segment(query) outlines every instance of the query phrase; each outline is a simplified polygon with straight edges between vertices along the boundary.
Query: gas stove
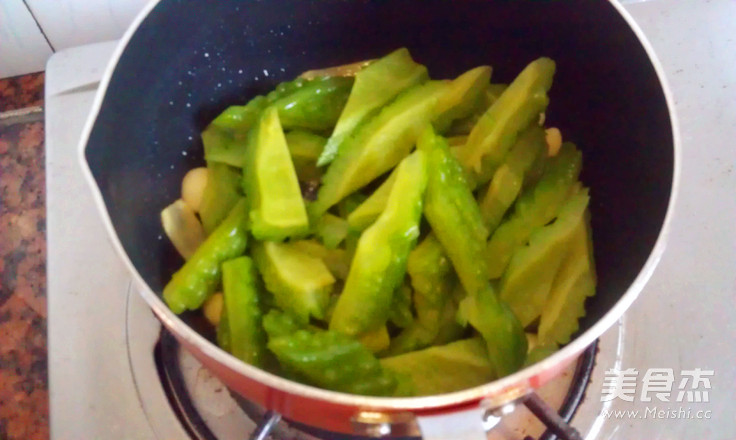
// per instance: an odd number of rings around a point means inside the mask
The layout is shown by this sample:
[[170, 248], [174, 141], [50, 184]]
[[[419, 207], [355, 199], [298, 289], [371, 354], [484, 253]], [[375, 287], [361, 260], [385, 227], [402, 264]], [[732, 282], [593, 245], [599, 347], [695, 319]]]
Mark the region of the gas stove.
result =
[[[736, 93], [736, 31], [730, 24], [736, 17], [736, 4], [727, 0], [713, 0], [706, 6], [695, 1], [663, 0], [630, 3], [626, 6], [649, 37], [664, 66], [676, 100], [683, 149], [678, 200], [667, 249], [657, 270], [632, 309], [569, 369], [538, 392], [540, 400], [556, 410], [587, 439], [688, 438], [727, 439], [735, 431], [733, 394], [736, 375], [734, 338], [736, 327], [721, 308], [732, 309], [736, 298], [735, 245], [736, 200], [732, 193], [736, 180], [732, 172], [736, 151], [725, 142], [736, 134]], [[141, 299], [111, 245], [78, 161], [79, 139], [104, 70], [116, 45], [116, 41], [58, 51], [48, 62], [46, 74], [46, 123], [49, 345], [51, 431], [52, 439], [243, 439], [247, 438], [310, 439], [342, 438], [276, 419], [254, 404], [233, 395], [167, 334]], [[676, 373], [697, 368], [713, 371], [707, 400], [685, 407], [692, 412], [710, 411], [710, 419], [686, 416], [658, 417], [658, 413], [684, 407], [673, 402], [616, 399], [606, 400], [604, 394], [611, 370], [637, 369], [641, 374], [655, 368], [671, 369]], [[541, 438], [546, 427], [524, 406], [520, 404], [487, 433], [489, 440]]]

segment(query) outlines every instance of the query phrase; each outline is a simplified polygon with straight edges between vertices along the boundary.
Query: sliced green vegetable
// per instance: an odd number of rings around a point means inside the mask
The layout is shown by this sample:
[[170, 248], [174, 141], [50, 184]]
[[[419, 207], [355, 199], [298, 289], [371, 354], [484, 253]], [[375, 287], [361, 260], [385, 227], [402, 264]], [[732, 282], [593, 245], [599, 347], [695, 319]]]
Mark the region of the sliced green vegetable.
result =
[[266, 285], [267, 290], [273, 294], [276, 303], [279, 307], [305, 322], [312, 316], [318, 319], [324, 319], [331, 289], [335, 279], [321, 259], [303, 251], [289, 243], [263, 242], [254, 247], [253, 256]]
[[316, 161], [326, 142], [326, 138], [303, 130], [295, 130], [288, 132], [285, 136], [286, 140], [299, 181], [306, 182], [317, 182], [321, 176], [321, 172], [317, 166]]
[[299, 77], [291, 81], [288, 81], [280, 83], [270, 92], [266, 96], [267, 102], [271, 104], [282, 98], [294, 93], [306, 85], [310, 84], [312, 80]]
[[538, 345], [530, 350], [528, 354], [524, 363], [523, 367], [527, 367], [545, 359], [555, 353], [559, 348], [553, 344], [548, 345]]
[[582, 191], [569, 199], [561, 209], [558, 217], [552, 224], [540, 228], [531, 234], [528, 245], [519, 247], [514, 253], [500, 283], [500, 294], [502, 299], [507, 302], [519, 319], [522, 325], [526, 326], [539, 317], [543, 310], [554, 279], [562, 262], [569, 251], [571, 238], [584, 220], [584, 214], [589, 198], [586, 191]]
[[384, 369], [403, 377], [408, 377], [412, 384], [415, 395], [419, 396], [440, 394], [458, 391], [487, 383], [495, 379], [492, 366], [487, 353], [483, 340], [479, 338], [472, 338], [451, 343], [446, 345], [433, 347], [422, 350], [382, 359], [380, 362]]
[[236, 357], [252, 365], [259, 366], [263, 364], [265, 353], [265, 335], [261, 324], [262, 316], [262, 311], [260, 307], [259, 290], [256, 271], [253, 262], [249, 257], [244, 256], [222, 263], [223, 292], [228, 319], [228, 327], [230, 338], [230, 352]]
[[370, 351], [359, 342], [343, 334], [332, 331], [317, 331], [299, 330], [290, 335], [269, 338], [268, 347], [276, 356], [283, 367], [296, 374], [307, 383], [331, 390], [363, 395], [386, 396], [393, 393], [397, 385], [396, 378], [382, 368], [380, 363]]
[[217, 345], [221, 348], [227, 352], [231, 351], [230, 337], [230, 333], [228, 319], [226, 309], [227, 308], [223, 307], [221, 313], [220, 320], [217, 326], [216, 331], [216, 337]]
[[335, 158], [342, 147], [343, 142], [347, 140], [362, 122], [366, 121], [380, 109], [387, 104], [403, 91], [411, 87], [426, 81], [429, 77], [425, 67], [414, 62], [406, 48], [401, 48], [363, 68], [355, 76], [355, 81], [346, 104], [324, 149], [318, 161], [319, 166], [327, 165]]
[[374, 118], [364, 126], [340, 148], [340, 152], [323, 177], [323, 181], [316, 201], [311, 205], [310, 209], [314, 217], [318, 217], [346, 196], [361, 188], [392, 168], [408, 155], [421, 131], [435, 116], [434, 110], [438, 99], [446, 91], [446, 83], [432, 81], [426, 84], [415, 87], [407, 91], [386, 107]]
[[564, 143], [558, 155], [550, 159], [545, 173], [537, 184], [521, 195], [516, 203], [514, 212], [511, 217], [497, 228], [488, 243], [486, 251], [486, 256], [488, 267], [488, 276], [493, 279], [498, 278], [502, 275], [515, 249], [527, 242], [530, 235], [534, 230], [552, 221], [556, 216], [560, 208], [568, 196], [573, 185], [577, 180], [581, 166], [581, 154], [571, 143]]
[[343, 280], [347, 278], [350, 262], [345, 249], [338, 248], [336, 249], [329, 249], [315, 240], [301, 240], [290, 243], [299, 250], [315, 257], [322, 259], [329, 270], [336, 278]]
[[231, 106], [227, 108], [211, 122], [207, 129], [217, 128], [226, 133], [238, 133], [245, 134], [252, 126], [256, 124], [262, 111], [268, 106], [269, 100], [263, 96], [256, 96], [245, 105], [239, 106]]
[[[446, 138], [448, 144], [451, 150], [455, 148], [460, 148], [464, 146], [467, 141], [467, 136], [463, 135], [457, 135], [459, 136], [454, 136]], [[457, 154], [453, 153], [453, 156], [457, 157]]]
[[515, 315], [507, 305], [500, 300], [491, 285], [487, 284], [485, 288], [474, 295], [468, 295], [460, 304], [458, 313], [479, 332], [485, 341], [490, 361], [498, 378], [511, 374], [519, 369], [523, 364], [527, 351], [527, 342], [523, 329]]
[[449, 135], [468, 135], [481, 117], [498, 98], [509, 85], [504, 84], [489, 84], [481, 96], [471, 114], [463, 118], [457, 120], [453, 122], [447, 133]]
[[[400, 328], [405, 328], [411, 325], [414, 321], [414, 317], [412, 311], [412, 288], [405, 283], [399, 286], [394, 292], [389, 315], [389, 321], [396, 326]], [[388, 344], [384, 348], [388, 348]]]
[[274, 101], [271, 105], [276, 108], [283, 127], [287, 129], [298, 128], [316, 130], [326, 130], [334, 126], [344, 107], [353, 84], [353, 78], [347, 77], [324, 77], [309, 81], [296, 90]]
[[489, 186], [480, 204], [481, 213], [490, 232], [497, 228], [506, 212], [516, 199], [521, 190], [523, 181], [526, 173], [539, 155], [546, 155], [546, 148], [543, 128], [534, 125], [521, 133], [517, 141], [507, 155], [502, 165], [497, 169]]
[[[446, 301], [445, 306], [440, 315], [437, 335], [431, 345], [443, 345], [461, 339], [466, 332], [465, 326], [460, 325], [457, 320], [458, 308], [458, 304], [453, 297], [451, 300]], [[459, 284], [455, 287], [462, 290], [462, 288]]]
[[487, 278], [483, 261], [484, 244], [487, 234], [479, 209], [468, 186], [461, 166], [451, 153], [444, 138], [438, 137], [430, 127], [419, 137], [418, 150], [427, 152], [429, 177], [424, 212], [429, 223], [451, 262], [468, 296], [464, 302], [465, 306], [464, 315], [469, 323], [483, 336], [495, 371], [499, 377], [511, 374], [522, 364], [526, 353], [526, 342], [521, 325], [508, 307], [499, 300]]
[[439, 100], [437, 104], [437, 112], [438, 116], [434, 124], [437, 131], [443, 132], [449, 128], [453, 121], [467, 117], [474, 111], [486, 90], [490, 80], [492, 70], [490, 66], [479, 66], [464, 73], [450, 83], [447, 91]]
[[358, 231], [362, 231], [373, 223], [384, 210], [396, 177], [395, 169], [384, 182], [361, 204], [353, 210], [347, 218], [349, 226], [352, 230]]
[[236, 167], [242, 167], [245, 162], [247, 139], [246, 134], [236, 134], [226, 129], [211, 125], [202, 132], [201, 135], [204, 151], [204, 158], [209, 163], [227, 164]]
[[271, 309], [262, 319], [263, 327], [269, 339], [291, 335], [302, 329], [306, 329], [304, 323], [300, 322], [292, 315], [276, 309]]
[[570, 251], [561, 266], [552, 286], [551, 291], [542, 311], [538, 332], [539, 338], [542, 343], [551, 343], [564, 344], [569, 342], [571, 337], [578, 329], [578, 319], [586, 314], [584, 304], [586, 298], [594, 295], [596, 283], [595, 267], [589, 219], [586, 214], [585, 220], [579, 224], [570, 243]]
[[323, 77], [350, 76], [354, 77], [359, 72], [369, 65], [375, 62], [377, 60], [365, 60], [352, 63], [330, 67], [306, 71], [300, 74], [299, 78], [312, 79]]
[[427, 153], [429, 177], [425, 199], [424, 213], [434, 233], [450, 260], [465, 290], [470, 294], [483, 289], [488, 282], [485, 265], [483, 260], [487, 231], [484, 225], [479, 208], [467, 183], [462, 167], [452, 155], [445, 140], [439, 136], [429, 127], [421, 135], [417, 144], [418, 149]]
[[347, 219], [351, 213], [367, 199], [369, 196], [361, 192], [356, 192], [344, 198], [337, 206], [338, 213], [340, 217]]
[[348, 222], [343, 218], [327, 213], [326, 213], [319, 221], [316, 227], [316, 233], [322, 243], [329, 249], [335, 249], [344, 241], [348, 234]]
[[409, 254], [407, 269], [414, 290], [413, 303], [418, 318], [392, 341], [389, 353], [394, 355], [416, 350], [429, 346], [437, 337], [443, 323], [441, 319], [444, 310], [451, 296], [454, 282], [452, 274], [452, 267], [441, 245], [432, 232]]
[[200, 307], [207, 298], [214, 292], [221, 280], [221, 263], [242, 255], [246, 248], [247, 242], [247, 206], [245, 200], [240, 200], [233, 208], [227, 217], [173, 276], [163, 291], [163, 297], [169, 307], [173, 312], [178, 314], [188, 310], [194, 310]]
[[461, 161], [465, 167], [480, 172], [482, 158], [488, 158], [484, 165], [495, 169], [500, 164], [509, 148], [513, 145], [519, 132], [534, 121], [538, 120], [540, 113], [544, 112], [549, 101], [547, 93], [551, 86], [555, 70], [555, 63], [547, 58], [539, 58], [528, 65], [517, 77], [483, 115], [471, 132], [466, 146], [461, 152]]
[[250, 216], [253, 236], [260, 240], [282, 240], [287, 237], [292, 237], [307, 234], [309, 227], [309, 222], [295, 171], [276, 109], [270, 106], [264, 113], [248, 144], [248, 157], [244, 173], [244, 182], [250, 205]]
[[364, 231], [360, 237], [345, 285], [330, 321], [330, 329], [353, 336], [372, 331], [385, 324], [389, 316], [393, 293], [404, 278], [408, 256], [419, 234], [419, 222], [422, 210], [422, 201], [427, 179], [427, 163], [424, 152], [415, 152], [399, 164], [396, 180], [392, 189], [386, 208], [373, 225]]
[[384, 325], [377, 329], [359, 336], [358, 341], [373, 353], [377, 353], [382, 351], [389, 347], [390, 341], [390, 336], [387, 327]]
[[209, 234], [222, 222], [242, 195], [240, 191], [241, 174], [237, 169], [223, 163], [209, 162], [207, 167], [208, 171], [207, 183], [202, 198], [199, 214], [205, 232]]

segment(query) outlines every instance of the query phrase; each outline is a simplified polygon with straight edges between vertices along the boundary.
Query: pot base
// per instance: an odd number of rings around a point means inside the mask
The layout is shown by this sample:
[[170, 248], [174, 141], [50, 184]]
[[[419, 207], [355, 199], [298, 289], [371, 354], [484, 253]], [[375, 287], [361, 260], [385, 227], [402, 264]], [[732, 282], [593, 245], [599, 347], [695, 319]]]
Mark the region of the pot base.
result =
[[[157, 366], [171, 404], [193, 439], [208, 440], [223, 439], [234, 433], [230, 430], [240, 425], [239, 439], [252, 434], [267, 420], [269, 415], [263, 407], [229, 390], [182, 348], [172, 335], [163, 329], [155, 351]], [[583, 398], [595, 364], [598, 347], [597, 341], [581, 355], [578, 361], [570, 366], [558, 377], [540, 389], [538, 393], [546, 403], [558, 411], [564, 421], [569, 423]], [[532, 415], [520, 404], [511, 414], [506, 415], [499, 425], [489, 432], [489, 439], [504, 440], [510, 431], [540, 439], [550, 438], [543, 423]], [[363, 440], [371, 437], [330, 432], [301, 423], [283, 419], [271, 427], [270, 434], [275, 440]], [[391, 438], [410, 440], [419, 440], [419, 437], [396, 436]]]

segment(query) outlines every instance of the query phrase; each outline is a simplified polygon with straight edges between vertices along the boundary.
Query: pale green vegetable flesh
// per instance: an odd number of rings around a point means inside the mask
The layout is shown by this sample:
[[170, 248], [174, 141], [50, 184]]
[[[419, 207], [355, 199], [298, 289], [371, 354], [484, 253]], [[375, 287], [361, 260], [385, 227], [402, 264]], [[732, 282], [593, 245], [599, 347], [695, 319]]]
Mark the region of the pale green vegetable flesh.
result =
[[430, 233], [409, 255], [407, 270], [414, 290], [412, 298], [417, 319], [413, 322], [393, 340], [389, 352], [391, 354], [399, 354], [427, 347], [434, 342], [446, 321], [444, 314], [452, 293], [454, 279], [450, 262], [446, 255], [444, 250], [434, 234]]
[[581, 168], [581, 154], [571, 143], [564, 143], [558, 155], [552, 158], [539, 182], [519, 197], [512, 215], [496, 229], [488, 243], [486, 250], [486, 258], [488, 267], [487, 274], [494, 279], [502, 276], [514, 251], [528, 240], [531, 233], [536, 229], [543, 226], [554, 219], [563, 203], [567, 198], [577, 179]]
[[434, 124], [436, 128], [439, 132], [443, 132], [451, 125], [454, 120], [461, 119], [470, 115], [477, 106], [489, 84], [492, 69], [488, 66], [481, 66], [470, 70], [459, 76], [449, 84], [448, 90], [439, 100], [436, 109], [438, 116]]
[[303, 130], [294, 130], [286, 133], [285, 137], [299, 181], [306, 182], [317, 182], [321, 176], [321, 172], [315, 163], [326, 142], [326, 138]]
[[519, 132], [533, 122], [539, 119], [539, 115], [545, 110], [549, 101], [547, 93], [551, 86], [555, 68], [554, 62], [547, 58], [540, 58], [527, 66], [508, 87], [479, 120], [471, 132], [465, 148], [462, 152], [460, 159], [464, 166], [477, 172], [481, 169], [481, 160], [487, 158], [489, 162], [483, 165], [494, 168], [500, 163], [508, 150], [514, 142]]
[[348, 215], [347, 219], [350, 229], [357, 231], [362, 231], [373, 223], [384, 210], [396, 177], [396, 170], [389, 175], [389, 176], [369, 197]]
[[341, 150], [324, 175], [317, 199], [310, 207], [313, 216], [318, 217], [345, 197], [366, 185], [395, 166], [410, 153], [421, 131], [435, 117], [434, 110], [438, 99], [445, 92], [447, 85], [440, 82], [430, 82], [423, 85], [415, 87], [407, 91], [386, 107], [374, 118], [360, 129]]
[[245, 160], [247, 137], [245, 133], [232, 133], [225, 129], [215, 126], [210, 126], [201, 133], [205, 160], [211, 163], [216, 163], [225, 164], [236, 167], [243, 167]]
[[310, 316], [320, 319], [324, 318], [329, 299], [329, 295], [335, 280], [323, 260], [303, 251], [296, 246], [288, 243], [262, 242], [258, 244], [253, 251], [255, 261], [265, 283], [267, 290], [273, 294], [276, 303], [279, 307], [306, 322]]
[[248, 149], [248, 162], [244, 170], [244, 182], [250, 206], [251, 233], [259, 240], [283, 240], [284, 238], [305, 235], [309, 228], [309, 222], [296, 173], [276, 109], [272, 107], [265, 111], [249, 142]]
[[483, 340], [479, 338], [473, 338], [392, 357], [381, 359], [381, 364], [383, 368], [406, 378], [410, 381], [415, 395], [419, 396], [441, 394], [472, 387], [488, 383], [495, 378]]
[[349, 270], [350, 260], [347, 256], [346, 250], [341, 248], [333, 249], [329, 249], [322, 244], [315, 240], [301, 240], [292, 242], [291, 245], [303, 252], [321, 259], [335, 277], [342, 280], [346, 279]]
[[565, 256], [569, 251], [571, 239], [580, 224], [584, 224], [584, 213], [589, 200], [586, 190], [571, 197], [561, 209], [558, 217], [552, 224], [538, 229], [530, 236], [528, 245], [521, 247], [515, 251], [500, 283], [500, 294], [502, 299], [507, 302], [524, 326], [528, 325], [542, 313], [554, 279]]
[[329, 249], [335, 249], [344, 241], [348, 234], [348, 230], [349, 226], [346, 220], [327, 212], [319, 221], [316, 227], [316, 234], [324, 245]]
[[539, 155], [546, 155], [546, 148], [543, 129], [533, 126], [521, 134], [515, 145], [510, 150], [502, 165], [497, 169], [480, 204], [481, 212], [489, 231], [494, 231], [501, 222], [504, 215], [508, 209], [513, 204], [521, 190], [525, 175]]
[[291, 380], [336, 391], [364, 395], [402, 397], [454, 392], [502, 378], [549, 356], [576, 334], [587, 298], [595, 293], [596, 278], [588, 210], [588, 189], [578, 180], [582, 164], [581, 154], [572, 143], [563, 143], [559, 130], [544, 126], [549, 90], [555, 70], [554, 62], [544, 57], [529, 64], [509, 85], [490, 83], [491, 67], [476, 67], [451, 80], [431, 80], [425, 67], [415, 62], [405, 48], [374, 61], [307, 72], [305, 77], [279, 83], [271, 93], [225, 109], [202, 133], [207, 169], [192, 170], [182, 182], [182, 198], [161, 212], [163, 230], [187, 261], [163, 289], [163, 298], [174, 313], [199, 309], [216, 329], [217, 344], [241, 360]]
[[583, 222], [579, 223], [571, 239], [570, 249], [566, 257], [562, 262], [560, 269], [553, 282], [549, 296], [542, 310], [538, 332], [540, 341], [546, 344], [565, 344], [569, 342], [572, 336], [578, 329], [578, 320], [586, 314], [584, 304], [586, 298], [594, 295], [596, 282], [595, 268], [589, 219], [586, 217]]
[[404, 90], [428, 80], [427, 68], [414, 62], [407, 48], [401, 48], [363, 68], [355, 76], [355, 81], [346, 104], [324, 149], [318, 161], [319, 166], [327, 165], [336, 157], [345, 142], [362, 122], [364, 122]]

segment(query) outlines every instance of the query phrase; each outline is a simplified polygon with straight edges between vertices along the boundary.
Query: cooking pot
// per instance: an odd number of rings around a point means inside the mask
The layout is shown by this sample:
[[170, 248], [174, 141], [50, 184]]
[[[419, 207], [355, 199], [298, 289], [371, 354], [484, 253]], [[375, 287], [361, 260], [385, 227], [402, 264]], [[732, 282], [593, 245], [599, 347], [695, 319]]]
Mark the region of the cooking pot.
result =
[[[83, 136], [81, 158], [112, 240], [140, 292], [156, 316], [178, 341], [232, 390], [294, 421], [344, 434], [419, 435], [436, 438], [432, 416], [452, 414], [471, 422], [443, 424], [459, 431], [443, 438], [461, 438], [468, 425], [480, 425], [483, 412], [523, 396], [557, 375], [624, 313], [643, 287], [664, 251], [670, 214], [677, 185], [677, 138], [672, 103], [660, 66], [639, 29], [621, 6], [614, 2], [582, 0], [556, 1], [424, 0], [354, 1], [288, 0], [252, 1], [220, 0], [216, 2], [163, 0], [149, 4], [122, 39], [103, 79]], [[425, 64], [435, 78], [451, 78], [476, 65], [492, 64], [494, 82], [508, 82], [530, 61], [542, 55], [553, 58], [558, 66], [547, 115], [548, 125], [559, 127], [566, 139], [573, 140], [584, 151], [583, 182], [591, 188], [591, 214], [598, 279], [597, 294], [586, 302], [587, 313], [574, 340], [549, 358], [500, 380], [449, 394], [411, 398], [381, 398], [344, 394], [300, 384], [248, 365], [222, 350], [190, 324], [194, 315], [175, 316], [160, 299], [161, 290], [182, 261], [164, 235], [158, 213], [179, 196], [181, 181], [187, 170], [203, 164], [200, 131], [228, 105], [242, 103], [307, 70], [378, 57], [404, 45], [418, 62]]]

